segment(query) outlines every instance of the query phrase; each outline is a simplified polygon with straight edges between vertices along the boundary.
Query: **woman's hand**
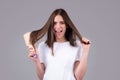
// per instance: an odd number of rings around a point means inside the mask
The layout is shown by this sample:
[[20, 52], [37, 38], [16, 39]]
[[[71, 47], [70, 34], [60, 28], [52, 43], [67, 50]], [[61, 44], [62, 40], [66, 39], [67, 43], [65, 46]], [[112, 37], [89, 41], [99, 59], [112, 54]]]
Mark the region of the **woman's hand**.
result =
[[29, 46], [28, 49], [29, 49], [29, 53], [28, 57], [33, 61], [35, 62], [39, 62], [38, 53], [36, 49], [35, 49], [31, 46]]
[[37, 49], [34, 49], [33, 46], [30, 46], [28, 47], [29, 51], [29, 55], [28, 56], [31, 60], [35, 62], [36, 71], [39, 79], [42, 80], [43, 80], [43, 77], [45, 72], [45, 68], [44, 64], [40, 64], [39, 56], [38, 53]]
[[[89, 48], [90, 48], [91, 42], [90, 42], [91, 41], [84, 37], [82, 39], [85, 43], [82, 43], [82, 47], [83, 47], [83, 53], [88, 53], [89, 52]], [[86, 43], [86, 44], [85, 44]]]

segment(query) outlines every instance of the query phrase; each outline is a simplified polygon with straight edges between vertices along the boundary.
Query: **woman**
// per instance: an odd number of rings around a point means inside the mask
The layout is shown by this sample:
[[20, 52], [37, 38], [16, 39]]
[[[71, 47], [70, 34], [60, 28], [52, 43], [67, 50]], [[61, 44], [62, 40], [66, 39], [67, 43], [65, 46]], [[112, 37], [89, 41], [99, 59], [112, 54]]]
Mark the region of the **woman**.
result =
[[[40, 80], [82, 80], [86, 72], [87, 61], [90, 45], [90, 41], [87, 39], [81, 36], [80, 34], [70, 19], [67, 13], [64, 9], [56, 9], [51, 15], [46, 23], [42, 28], [38, 30], [32, 31], [30, 37], [30, 41], [34, 47], [35, 49], [35, 51], [33, 48], [29, 47], [29, 52], [30, 50], [29, 56], [34, 62], [36, 67], [36, 71], [38, 76]], [[43, 37], [47, 32], [47, 39], [39, 44], [37, 51], [35, 47], [36, 46], [34, 46], [37, 41]], [[35, 55], [39, 56], [35, 58], [34, 55]]]

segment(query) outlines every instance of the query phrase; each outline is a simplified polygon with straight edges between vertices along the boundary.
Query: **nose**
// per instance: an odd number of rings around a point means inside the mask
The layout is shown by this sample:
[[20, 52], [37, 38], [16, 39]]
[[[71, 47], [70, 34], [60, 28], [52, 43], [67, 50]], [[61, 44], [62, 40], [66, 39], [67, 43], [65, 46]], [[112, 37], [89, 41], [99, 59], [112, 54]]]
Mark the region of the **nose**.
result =
[[62, 28], [61, 27], [60, 23], [56, 23], [54, 26], [55, 30], [56, 29]]

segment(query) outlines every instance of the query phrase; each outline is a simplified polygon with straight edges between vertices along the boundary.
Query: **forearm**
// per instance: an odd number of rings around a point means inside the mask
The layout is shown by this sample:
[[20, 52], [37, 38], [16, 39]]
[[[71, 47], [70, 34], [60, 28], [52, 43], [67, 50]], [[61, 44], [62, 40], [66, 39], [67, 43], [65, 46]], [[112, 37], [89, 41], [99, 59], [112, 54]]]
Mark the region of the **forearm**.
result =
[[83, 52], [83, 54], [80, 60], [80, 63], [77, 67], [75, 71], [75, 73], [77, 80], [82, 80], [86, 72], [87, 66], [87, 64], [88, 52]]
[[44, 69], [42, 64], [39, 62], [35, 62], [36, 71], [37, 75], [40, 80], [43, 80], [44, 73]]

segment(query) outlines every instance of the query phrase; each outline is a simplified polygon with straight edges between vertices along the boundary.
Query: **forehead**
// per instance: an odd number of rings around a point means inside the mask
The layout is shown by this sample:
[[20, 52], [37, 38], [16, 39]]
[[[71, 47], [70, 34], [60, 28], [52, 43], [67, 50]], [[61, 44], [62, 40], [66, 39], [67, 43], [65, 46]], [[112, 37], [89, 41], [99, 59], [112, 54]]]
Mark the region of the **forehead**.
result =
[[64, 21], [62, 16], [60, 15], [56, 15], [54, 19], [55, 22]]

